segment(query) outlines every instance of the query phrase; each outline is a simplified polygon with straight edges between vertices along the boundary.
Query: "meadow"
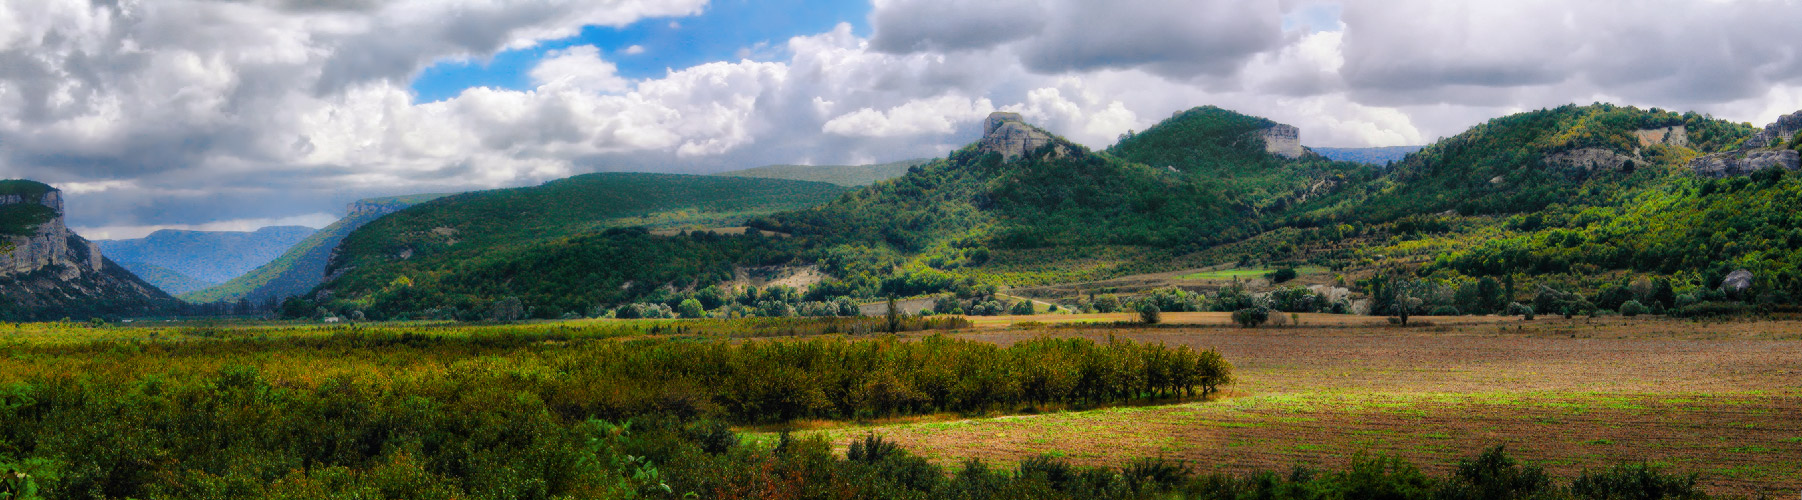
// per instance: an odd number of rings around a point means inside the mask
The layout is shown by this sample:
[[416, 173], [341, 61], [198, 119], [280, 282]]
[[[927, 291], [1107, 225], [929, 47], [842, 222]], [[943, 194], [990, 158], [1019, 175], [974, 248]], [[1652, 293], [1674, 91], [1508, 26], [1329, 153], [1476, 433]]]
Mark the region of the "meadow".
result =
[[1802, 447], [1799, 326], [1795, 322], [1697, 323], [1657, 319], [1519, 320], [1489, 317], [1427, 318], [1428, 327], [1398, 328], [1368, 317], [1301, 315], [1299, 326], [1236, 329], [1222, 313], [1172, 313], [1157, 328], [1134, 324], [1126, 314], [981, 317], [692, 320], [590, 320], [484, 324], [413, 322], [348, 325], [256, 321], [6, 324], [0, 350], [0, 471], [0, 498], [1629, 498], [1794, 495]]

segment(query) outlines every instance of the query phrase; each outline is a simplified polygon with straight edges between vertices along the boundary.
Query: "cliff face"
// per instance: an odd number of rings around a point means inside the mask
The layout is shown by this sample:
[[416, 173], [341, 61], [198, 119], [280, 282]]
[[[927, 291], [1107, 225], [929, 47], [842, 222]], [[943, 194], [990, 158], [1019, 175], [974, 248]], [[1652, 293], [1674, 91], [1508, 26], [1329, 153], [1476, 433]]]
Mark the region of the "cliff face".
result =
[[59, 265], [90, 271], [101, 271], [104, 266], [100, 251], [96, 245], [70, 233], [62, 220], [63, 201], [60, 191], [52, 190], [39, 194], [14, 194], [0, 195], [0, 206], [33, 204], [48, 207], [59, 215], [46, 222], [38, 225], [34, 234], [27, 236], [9, 236], [10, 251], [0, 255], [0, 276], [32, 272], [48, 266]]
[[[994, 112], [985, 120], [984, 135], [979, 141], [980, 150], [997, 152], [1003, 155], [1005, 160], [1010, 161], [1021, 157], [1046, 145], [1054, 142], [1054, 138], [1049, 134], [1033, 126], [1026, 124], [1018, 113], [1004, 112]], [[1069, 153], [1062, 144], [1056, 146], [1052, 156], [1061, 156]]]
[[1303, 155], [1304, 151], [1299, 141], [1299, 129], [1293, 126], [1282, 124], [1278, 124], [1258, 131], [1258, 136], [1263, 140], [1266, 152], [1291, 159], [1298, 158]]
[[1748, 140], [1737, 150], [1706, 155], [1692, 160], [1689, 166], [1696, 174], [1713, 177], [1723, 177], [1749, 174], [1772, 168], [1781, 168], [1793, 171], [1802, 168], [1802, 154], [1793, 149], [1782, 149], [1798, 132], [1802, 132], [1802, 110], [1788, 115], [1781, 117]]
[[168, 311], [177, 305], [174, 299], [106, 259], [97, 245], [69, 231], [62, 217], [63, 199], [61, 192], [43, 185], [26, 181], [7, 181], [0, 193], [0, 214], [44, 213], [44, 208], [50, 209], [48, 218], [35, 225], [28, 235], [6, 236], [6, 248], [0, 251], [0, 320], [36, 320], [72, 317], [145, 315]]

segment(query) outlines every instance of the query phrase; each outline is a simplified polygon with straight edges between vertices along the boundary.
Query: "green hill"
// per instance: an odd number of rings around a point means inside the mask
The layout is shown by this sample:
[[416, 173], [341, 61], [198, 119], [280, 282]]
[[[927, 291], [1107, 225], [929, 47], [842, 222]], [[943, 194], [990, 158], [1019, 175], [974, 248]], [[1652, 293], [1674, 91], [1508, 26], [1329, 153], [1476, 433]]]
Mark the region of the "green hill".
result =
[[773, 165], [713, 174], [720, 176], [778, 179], [824, 182], [847, 187], [860, 187], [905, 175], [911, 167], [928, 163], [932, 159], [912, 159], [889, 163], [866, 165]]
[[[656, 289], [642, 282], [648, 276], [692, 279], [699, 274], [730, 277], [733, 264], [764, 264], [764, 247], [783, 244], [776, 238], [757, 236], [721, 236], [702, 231], [691, 237], [656, 236], [642, 230], [607, 231], [620, 228], [696, 229], [741, 226], [748, 218], [824, 203], [847, 190], [827, 183], [729, 177], [631, 173], [604, 173], [578, 176], [532, 187], [464, 193], [434, 200], [382, 218], [351, 233], [339, 247], [327, 272], [332, 276], [322, 287], [337, 307], [364, 310], [374, 314], [417, 313], [429, 308], [452, 307], [468, 313], [505, 296], [520, 296], [543, 311], [585, 311], [600, 301], [624, 300]], [[783, 250], [770, 259], [787, 259], [794, 252]]]
[[[20, 201], [32, 201], [28, 203], [0, 203], [0, 237], [11, 236], [30, 236], [41, 224], [51, 221], [59, 215], [54, 209], [35, 203], [36, 199], [54, 190], [50, 185], [28, 180], [0, 180], [0, 201], [10, 198], [16, 198]], [[5, 250], [10, 241], [0, 241], [0, 250]]]
[[355, 229], [395, 211], [444, 196], [446, 194], [422, 194], [361, 200], [351, 205], [351, 209], [345, 217], [293, 244], [281, 255], [254, 269], [216, 286], [183, 294], [178, 297], [190, 303], [234, 302], [244, 299], [259, 303], [264, 301], [304, 295], [323, 281], [333, 249]]

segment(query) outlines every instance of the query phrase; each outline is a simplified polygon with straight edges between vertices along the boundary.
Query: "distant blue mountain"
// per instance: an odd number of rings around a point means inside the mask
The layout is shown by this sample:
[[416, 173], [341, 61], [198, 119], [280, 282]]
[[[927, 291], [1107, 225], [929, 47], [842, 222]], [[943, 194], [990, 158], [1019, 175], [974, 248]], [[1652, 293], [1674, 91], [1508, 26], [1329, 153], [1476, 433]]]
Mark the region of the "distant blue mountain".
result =
[[313, 228], [293, 226], [280, 227], [266, 227], [253, 232], [224, 232], [159, 230], [142, 239], [97, 241], [102, 253], [164, 291], [173, 294], [186, 293], [230, 280], [276, 258], [289, 248], [316, 232]]
[[1409, 154], [1416, 152], [1424, 148], [1424, 146], [1394, 146], [1392, 147], [1357, 148], [1334, 148], [1312, 147], [1308, 148], [1319, 154], [1335, 161], [1348, 161], [1381, 166], [1392, 162], [1399, 161]]

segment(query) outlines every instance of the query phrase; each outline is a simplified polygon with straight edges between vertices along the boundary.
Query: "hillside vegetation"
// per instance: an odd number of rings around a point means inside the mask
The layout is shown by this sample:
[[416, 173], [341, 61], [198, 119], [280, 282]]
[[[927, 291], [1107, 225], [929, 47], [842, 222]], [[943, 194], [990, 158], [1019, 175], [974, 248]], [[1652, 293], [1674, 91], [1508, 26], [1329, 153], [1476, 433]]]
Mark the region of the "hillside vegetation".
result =
[[300, 296], [309, 292], [324, 280], [332, 252], [351, 232], [393, 211], [442, 197], [445, 194], [421, 194], [360, 200], [355, 204], [365, 210], [350, 214], [287, 248], [281, 255], [250, 271], [218, 285], [180, 295], [181, 300], [198, 304], [245, 301], [257, 303]]
[[[977, 143], [908, 170], [906, 175], [843, 194], [829, 189], [811, 197], [782, 194], [747, 207], [691, 208], [715, 202], [704, 194], [634, 185], [634, 206], [604, 193], [549, 197], [560, 185], [433, 203], [388, 219], [348, 240], [336, 269], [344, 270], [325, 306], [337, 313], [363, 309], [385, 315], [457, 311], [465, 317], [512, 297], [529, 316], [606, 315], [638, 301], [670, 313], [695, 300], [694, 314], [834, 314], [836, 301], [949, 294], [945, 308], [993, 314], [1019, 307], [996, 294], [998, 287], [1079, 281], [1236, 263], [1283, 269], [1311, 266], [1317, 278], [1356, 295], [1333, 302], [1297, 287], [1271, 295], [1278, 287], [1147, 297], [1144, 302], [1184, 310], [1264, 309], [1399, 314], [1508, 312], [1515, 301], [1552, 312], [1613, 310], [1633, 301], [1651, 311], [1705, 310], [1791, 303], [1802, 294], [1793, 205], [1799, 182], [1780, 170], [1732, 179], [1700, 179], [1685, 165], [1702, 154], [1736, 149], [1757, 129], [1700, 115], [1597, 104], [1547, 109], [1501, 117], [1439, 142], [1384, 170], [1309, 154], [1290, 159], [1266, 153], [1257, 132], [1275, 123], [1212, 107], [1190, 109], [1100, 152], [1058, 138], [1011, 161]], [[788, 289], [767, 295], [730, 287], [745, 267], [817, 265], [824, 279], [800, 294]], [[642, 226], [699, 228], [745, 223], [759, 230], [747, 235], [679, 234], [603, 229]], [[1091, 296], [1052, 297], [1069, 309], [1142, 307], [1134, 297], [1093, 302]], [[1727, 273], [1752, 272], [1753, 289], [1722, 290]]]
[[703, 278], [731, 277], [734, 265], [758, 265], [770, 260], [787, 261], [794, 251], [776, 251], [777, 257], [764, 258], [765, 248], [787, 245], [778, 239], [756, 235], [722, 236], [700, 231], [689, 239], [654, 236], [643, 230], [607, 231], [611, 229], [642, 227], [697, 229], [742, 225], [749, 218], [822, 203], [847, 191], [827, 183], [763, 179], [663, 174], [607, 173], [578, 176], [533, 187], [474, 192], [440, 198], [381, 218], [353, 232], [340, 245], [328, 271], [331, 276], [323, 286], [337, 306], [387, 314], [423, 313], [430, 309], [476, 312], [505, 297], [520, 296], [540, 314], [584, 313], [602, 300], [615, 301], [650, 293], [673, 281], [687, 286]]

